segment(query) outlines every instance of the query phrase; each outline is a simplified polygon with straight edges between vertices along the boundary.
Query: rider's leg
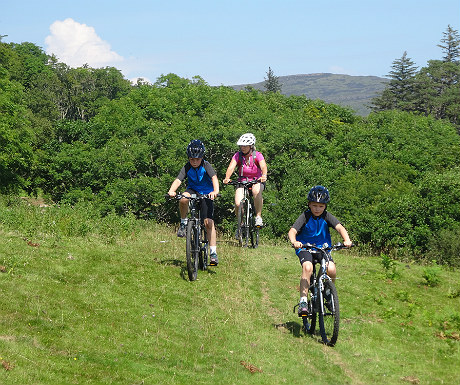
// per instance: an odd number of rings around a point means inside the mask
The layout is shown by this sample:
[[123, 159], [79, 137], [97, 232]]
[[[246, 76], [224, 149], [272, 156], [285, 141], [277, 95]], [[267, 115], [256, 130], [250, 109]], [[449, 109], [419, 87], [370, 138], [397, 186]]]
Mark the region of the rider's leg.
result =
[[242, 188], [237, 188], [235, 191], [235, 213], [238, 218], [238, 216], [240, 203], [243, 198], [244, 194], [244, 189]]
[[209, 243], [210, 247], [216, 246], [217, 244], [217, 239], [216, 232], [213, 220], [209, 218], [205, 218], [204, 223], [206, 227], [207, 231], [207, 236]]
[[329, 260], [327, 268], [327, 272], [328, 276], [332, 279], [333, 282], [335, 282], [336, 276], [336, 267], [334, 262], [330, 261]]
[[252, 192], [254, 200], [255, 211], [256, 217], [261, 217], [261, 215], [263, 204], [263, 198], [262, 194], [263, 188], [261, 183], [258, 183], [252, 186]]
[[[189, 199], [185, 198], [181, 198], [179, 202], [179, 207], [180, 215], [182, 220], [186, 218], [188, 213], [189, 203]], [[188, 192], [184, 192], [183, 195], [190, 197], [190, 195]]]
[[307, 297], [308, 291], [310, 284], [310, 280], [313, 270], [313, 264], [309, 261], [304, 261], [302, 265], [302, 273], [300, 281], [300, 297]]

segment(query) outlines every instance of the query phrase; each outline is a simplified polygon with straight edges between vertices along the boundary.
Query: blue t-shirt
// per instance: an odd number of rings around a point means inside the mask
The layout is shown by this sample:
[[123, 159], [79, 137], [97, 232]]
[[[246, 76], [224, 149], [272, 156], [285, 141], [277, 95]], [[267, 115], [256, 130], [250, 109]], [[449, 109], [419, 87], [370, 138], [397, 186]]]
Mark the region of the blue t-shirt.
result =
[[210, 163], [203, 159], [199, 167], [193, 168], [189, 162], [182, 168], [177, 177], [181, 182], [187, 177], [187, 187], [195, 191], [200, 194], [208, 194], [214, 190], [212, 182], [212, 177], [217, 174]]
[[[315, 217], [309, 209], [299, 216], [295, 223], [291, 227], [297, 230], [296, 240], [300, 242], [314, 244], [318, 247], [322, 247], [324, 243], [332, 244], [329, 227], [335, 228], [340, 223], [337, 218], [325, 210], [321, 216]], [[296, 252], [297, 254], [302, 250], [297, 248]]]

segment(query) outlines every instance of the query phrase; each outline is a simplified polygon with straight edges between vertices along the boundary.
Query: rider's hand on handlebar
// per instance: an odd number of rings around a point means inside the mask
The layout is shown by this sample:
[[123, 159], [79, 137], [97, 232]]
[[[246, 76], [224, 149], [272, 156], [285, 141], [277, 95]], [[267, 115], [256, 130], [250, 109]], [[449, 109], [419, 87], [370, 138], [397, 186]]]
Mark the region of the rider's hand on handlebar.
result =
[[260, 182], [263, 183], [267, 181], [267, 175], [262, 175], [259, 179]]
[[171, 190], [169, 192], [168, 190], [168, 194], [171, 198], [172, 197], [176, 196], [176, 192]]
[[218, 196], [218, 192], [214, 191], [210, 192], [208, 195], [209, 199], [213, 200]]
[[295, 241], [293, 243], [292, 241], [292, 246], [296, 249], [297, 249], [301, 248], [303, 244], [301, 243], [303, 242]]
[[348, 248], [350, 248], [353, 244], [351, 240], [347, 240], [343, 242], [343, 245], [347, 247]]
[[226, 184], [227, 184], [232, 180], [229, 178], [225, 178], [224, 180], [223, 178], [223, 183]]

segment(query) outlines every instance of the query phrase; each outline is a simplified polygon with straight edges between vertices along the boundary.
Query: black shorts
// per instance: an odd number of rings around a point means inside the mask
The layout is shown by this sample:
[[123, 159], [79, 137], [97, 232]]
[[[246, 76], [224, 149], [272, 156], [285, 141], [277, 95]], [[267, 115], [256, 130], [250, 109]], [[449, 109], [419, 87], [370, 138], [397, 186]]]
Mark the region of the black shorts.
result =
[[[319, 257], [320, 253], [315, 253], [313, 254], [308, 251], [304, 249], [303, 249], [296, 255], [298, 255], [299, 261], [302, 266], [303, 264], [303, 263], [308, 261], [312, 263], [313, 264], [319, 263], [320, 262]], [[332, 258], [331, 254], [329, 254], [329, 261], [330, 261], [334, 262]]]
[[[206, 218], [211, 219], [213, 220], [214, 212], [214, 201], [210, 199], [206, 198], [201, 200], [201, 210], [200, 210], [202, 221]], [[199, 195], [195, 190], [191, 189], [184, 190], [190, 194], [197, 194]]]

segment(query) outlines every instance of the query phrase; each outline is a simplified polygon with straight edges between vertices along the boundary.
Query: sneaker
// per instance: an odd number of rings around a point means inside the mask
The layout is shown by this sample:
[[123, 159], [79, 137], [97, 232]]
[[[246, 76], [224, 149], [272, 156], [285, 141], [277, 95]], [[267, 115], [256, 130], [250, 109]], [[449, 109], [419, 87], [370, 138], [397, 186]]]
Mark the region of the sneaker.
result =
[[177, 237], [181, 237], [181, 238], [186, 236], [186, 224], [181, 222], [180, 225], [180, 226], [177, 233]]
[[211, 253], [210, 256], [210, 266], [217, 266], [218, 264], [218, 258], [217, 253]]
[[299, 303], [298, 312], [298, 316], [300, 317], [304, 317], [309, 315], [308, 309], [308, 305], [307, 302], [304, 301]]
[[263, 227], [263, 222], [262, 217], [258, 216], [257, 216], [255, 218], [255, 226], [259, 227]]

